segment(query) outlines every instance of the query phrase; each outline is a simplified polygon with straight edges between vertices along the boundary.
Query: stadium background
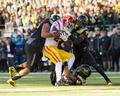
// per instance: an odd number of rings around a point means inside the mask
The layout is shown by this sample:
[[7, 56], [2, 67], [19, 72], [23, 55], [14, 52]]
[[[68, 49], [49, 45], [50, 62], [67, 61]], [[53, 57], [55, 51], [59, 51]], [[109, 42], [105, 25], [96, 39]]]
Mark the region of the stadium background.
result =
[[[101, 42], [104, 44], [100, 44], [100, 43], [102, 39], [98, 39], [100, 38], [104, 38], [105, 34], [109, 36], [110, 40], [116, 32], [117, 28], [119, 31], [120, 23], [120, 1], [118, 0], [51, 0], [4, 0], [0, 0], [0, 48], [1, 46], [0, 54], [1, 58], [0, 59], [0, 71], [7, 71], [7, 60], [6, 60], [8, 53], [6, 53], [6, 48], [5, 50], [3, 46], [7, 46], [5, 42], [10, 41], [8, 42], [13, 41], [12, 42], [15, 47], [13, 47], [13, 51], [11, 53], [14, 57], [12, 61], [16, 64], [19, 64], [25, 61], [24, 49], [24, 45], [26, 41], [32, 33], [39, 23], [51, 14], [58, 14], [62, 17], [67, 14], [71, 15], [76, 19], [79, 15], [83, 14], [87, 16], [88, 16], [88, 22], [87, 26], [89, 30], [90, 46], [90, 50], [94, 53], [93, 51], [97, 51], [95, 54], [96, 58], [99, 59], [98, 62], [99, 63], [101, 56], [99, 56], [100, 52], [104, 51], [104, 50], [110, 53], [111, 53], [111, 57], [112, 59], [108, 60], [108, 62], [113, 62], [107, 66], [105, 66], [105, 70], [108, 71], [119, 71], [119, 65], [118, 63], [116, 64], [120, 55], [118, 49], [119, 51], [120, 45], [119, 38], [115, 38], [116, 41], [112, 42], [114, 43], [117, 41], [119, 41], [115, 44], [110, 44], [111, 42], [110, 41], [106, 42]], [[50, 63], [49, 62], [45, 62], [43, 66], [43, 64], [38, 64], [38, 69], [39, 71], [48, 70], [49, 65]], [[116, 47], [118, 47], [117, 51], [111, 49], [115, 48]], [[115, 57], [115, 60], [111, 60], [113, 59], [112, 57]], [[108, 47], [105, 50], [104, 47]], [[111, 67], [114, 65], [116, 67]], [[114, 53], [118, 53], [117, 55]], [[106, 31], [107, 33], [104, 32]], [[6, 38], [5, 40], [3, 39]]]

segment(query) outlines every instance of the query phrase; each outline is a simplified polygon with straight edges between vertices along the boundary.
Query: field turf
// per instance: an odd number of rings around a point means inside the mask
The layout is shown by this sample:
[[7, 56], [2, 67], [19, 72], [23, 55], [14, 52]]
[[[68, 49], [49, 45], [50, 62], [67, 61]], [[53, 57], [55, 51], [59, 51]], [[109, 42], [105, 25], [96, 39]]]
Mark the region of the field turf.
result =
[[50, 83], [49, 77], [49, 73], [32, 73], [21, 79], [17, 81], [16, 87], [12, 87], [8, 84], [6, 82], [9, 77], [8, 78], [8, 73], [0, 73], [0, 96], [120, 96], [120, 73], [112, 72], [108, 72], [110, 73], [106, 73], [109, 77], [112, 80], [113, 84], [112, 86], [107, 86], [106, 83], [102, 77], [97, 73], [92, 73], [91, 77], [87, 80], [87, 85], [83, 86], [52, 86]]

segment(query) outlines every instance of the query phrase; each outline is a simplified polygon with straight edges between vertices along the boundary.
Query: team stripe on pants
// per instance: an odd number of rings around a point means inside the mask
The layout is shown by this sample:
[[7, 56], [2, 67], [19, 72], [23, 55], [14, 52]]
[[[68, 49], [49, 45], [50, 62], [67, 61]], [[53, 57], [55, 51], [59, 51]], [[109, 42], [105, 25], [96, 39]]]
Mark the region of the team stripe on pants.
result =
[[58, 53], [57, 55], [55, 51], [57, 50], [52, 50], [47, 46], [45, 46], [44, 49], [46, 53], [45, 56], [46, 54], [46, 58], [47, 57], [55, 64], [62, 61], [58, 56]]

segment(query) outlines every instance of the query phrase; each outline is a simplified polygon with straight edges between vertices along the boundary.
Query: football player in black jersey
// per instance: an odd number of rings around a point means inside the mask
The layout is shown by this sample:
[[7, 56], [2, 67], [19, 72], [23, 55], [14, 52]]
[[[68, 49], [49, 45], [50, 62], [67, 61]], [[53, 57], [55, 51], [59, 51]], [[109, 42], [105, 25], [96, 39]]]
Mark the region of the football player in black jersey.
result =
[[88, 38], [87, 34], [88, 36], [88, 31], [85, 27], [85, 23], [86, 24], [88, 19], [87, 18], [86, 16], [82, 15], [78, 17], [76, 21], [75, 28], [73, 31], [71, 36], [70, 37], [70, 38], [73, 42], [73, 52], [75, 56], [75, 58], [76, 58], [74, 63], [73, 68], [77, 68], [77, 67], [81, 65], [79, 64], [87, 64], [91, 66], [96, 69], [96, 71], [100, 73], [104, 78], [106, 81], [108, 85], [112, 85], [112, 83], [109, 78], [108, 78], [104, 72], [104, 71], [100, 65], [98, 65], [95, 59], [88, 49], [89, 41], [88, 43]]
[[[34, 66], [36, 66], [36, 65], [38, 61], [39, 60], [41, 59], [43, 55], [42, 53], [43, 45], [44, 47], [45, 38], [42, 38], [42, 33], [47, 31], [48, 32], [49, 32], [51, 24], [52, 21], [59, 19], [57, 16], [54, 16], [52, 20], [50, 18], [48, 18], [46, 19], [41, 22], [36, 30], [34, 30], [33, 34], [31, 36], [27, 41], [25, 45], [26, 60], [27, 58], [26, 62], [25, 62], [22, 64], [19, 65], [23, 68], [19, 71], [19, 73], [14, 76], [7, 81], [7, 83], [8, 83], [14, 87], [15, 87], [16, 81], [17, 80], [26, 75], [31, 71], [33, 70]], [[51, 36], [55, 37], [59, 34], [45, 34]]]

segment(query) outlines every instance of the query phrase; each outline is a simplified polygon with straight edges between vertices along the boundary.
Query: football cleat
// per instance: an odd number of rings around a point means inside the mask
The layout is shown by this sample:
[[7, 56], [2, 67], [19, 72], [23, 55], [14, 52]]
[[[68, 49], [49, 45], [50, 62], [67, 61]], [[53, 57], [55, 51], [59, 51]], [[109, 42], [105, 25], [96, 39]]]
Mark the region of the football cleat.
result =
[[61, 79], [61, 80], [55, 83], [55, 86], [69, 86], [69, 84], [65, 82]]
[[79, 80], [80, 84], [78, 85], [86, 85], [86, 79], [85, 79], [80, 76], [79, 75], [77, 79]]
[[16, 69], [13, 67], [9, 67], [9, 75], [11, 79], [15, 74], [16, 73]]
[[67, 76], [62, 76], [62, 79], [61, 79], [65, 84], [70, 85], [74, 85], [75, 82], [69, 78], [65, 77]]
[[107, 85], [110, 86], [112, 85], [112, 82], [108, 82]]
[[17, 82], [11, 79], [10, 79], [6, 82], [9, 84], [14, 87], [15, 87], [16, 83]]

